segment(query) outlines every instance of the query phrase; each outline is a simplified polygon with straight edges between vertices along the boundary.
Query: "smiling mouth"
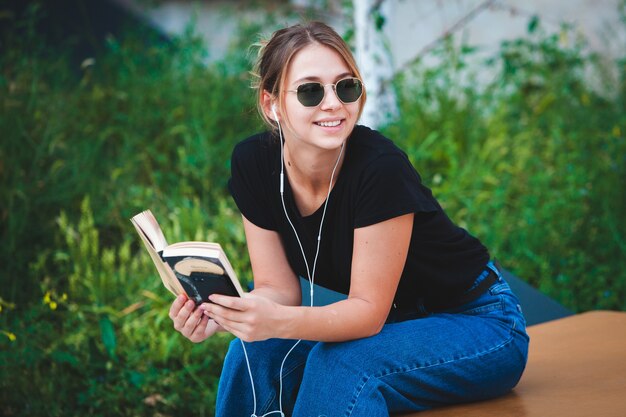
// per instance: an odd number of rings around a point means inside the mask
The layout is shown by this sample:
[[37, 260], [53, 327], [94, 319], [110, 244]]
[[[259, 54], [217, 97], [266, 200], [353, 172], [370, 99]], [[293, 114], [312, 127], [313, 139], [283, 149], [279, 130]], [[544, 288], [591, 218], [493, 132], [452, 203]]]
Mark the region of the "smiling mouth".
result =
[[319, 122], [315, 122], [316, 125], [324, 127], [335, 127], [341, 124], [342, 122], [342, 120], [337, 120], [335, 121]]

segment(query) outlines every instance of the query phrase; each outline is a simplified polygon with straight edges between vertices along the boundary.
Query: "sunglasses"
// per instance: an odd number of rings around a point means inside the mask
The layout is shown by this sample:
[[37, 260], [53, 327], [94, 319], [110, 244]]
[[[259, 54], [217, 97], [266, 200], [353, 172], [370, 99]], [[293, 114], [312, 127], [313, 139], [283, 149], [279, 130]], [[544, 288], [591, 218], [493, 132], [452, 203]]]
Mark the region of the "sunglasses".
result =
[[356, 102], [361, 96], [363, 92], [363, 83], [357, 78], [350, 77], [340, 80], [333, 84], [323, 84], [315, 82], [304, 83], [298, 86], [296, 90], [287, 90], [285, 91], [297, 93], [297, 99], [304, 107], [314, 107], [319, 105], [322, 101], [325, 95], [325, 87], [329, 85], [333, 87], [334, 92], [340, 101], [345, 104]]

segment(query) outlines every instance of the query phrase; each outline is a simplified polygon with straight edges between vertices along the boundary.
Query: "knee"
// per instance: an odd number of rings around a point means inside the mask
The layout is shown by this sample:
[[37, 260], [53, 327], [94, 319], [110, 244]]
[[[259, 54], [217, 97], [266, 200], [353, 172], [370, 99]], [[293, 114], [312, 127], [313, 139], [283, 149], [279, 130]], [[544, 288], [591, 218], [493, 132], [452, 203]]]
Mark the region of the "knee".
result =
[[228, 348], [227, 352], [224, 358], [224, 369], [233, 369], [239, 366], [240, 364], [245, 363], [245, 356], [243, 348], [240, 340], [236, 338], [231, 341]]
[[347, 343], [320, 343], [311, 352], [307, 361], [294, 415], [325, 415], [329, 416], [340, 415], [388, 415], [387, 407], [382, 392], [379, 379], [367, 373], [359, 347], [347, 341]]
[[342, 378], [348, 375], [352, 377], [358, 374], [362, 369], [349, 347], [349, 343], [318, 343], [311, 351], [307, 360], [305, 373], [317, 375], [323, 378]]

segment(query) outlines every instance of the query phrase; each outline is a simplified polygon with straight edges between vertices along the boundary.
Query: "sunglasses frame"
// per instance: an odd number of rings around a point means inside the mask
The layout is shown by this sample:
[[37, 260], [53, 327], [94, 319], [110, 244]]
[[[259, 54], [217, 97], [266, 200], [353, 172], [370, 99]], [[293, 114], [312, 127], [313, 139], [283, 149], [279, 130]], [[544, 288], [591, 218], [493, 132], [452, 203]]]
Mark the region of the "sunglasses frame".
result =
[[[341, 103], [345, 104], [349, 104], [357, 102], [361, 98], [363, 94], [364, 88], [362, 80], [356, 77], [347, 77], [341, 79], [334, 83], [324, 84], [317, 82], [309, 82], [303, 83], [297, 86], [296, 90], [284, 90], [287, 92], [293, 92], [298, 94], [302, 93], [298, 90], [303, 86], [311, 84], [321, 86], [323, 94], [318, 103], [310, 105], [303, 103], [297, 95], [298, 102], [304, 106], [309, 108], [316, 107], [320, 105], [324, 99], [326, 95], [326, 86], [332, 86], [334, 94]], [[348, 80], [356, 80], [361, 87], [361, 91], [358, 97], [353, 101], [345, 101], [340, 98], [337, 92], [337, 84]]]

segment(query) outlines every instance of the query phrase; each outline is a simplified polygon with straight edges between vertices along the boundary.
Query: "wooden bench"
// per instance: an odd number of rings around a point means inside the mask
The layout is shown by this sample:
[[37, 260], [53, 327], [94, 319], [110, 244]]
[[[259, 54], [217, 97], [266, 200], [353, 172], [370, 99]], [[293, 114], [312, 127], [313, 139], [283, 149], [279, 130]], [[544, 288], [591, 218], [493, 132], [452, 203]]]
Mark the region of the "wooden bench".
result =
[[400, 417], [484, 417], [488, 416], [507, 417], [626, 417], [626, 312], [593, 311], [530, 326], [528, 332], [531, 338], [527, 368], [517, 387], [510, 393], [500, 398], [468, 404], [444, 407], [417, 413], [404, 414]]

